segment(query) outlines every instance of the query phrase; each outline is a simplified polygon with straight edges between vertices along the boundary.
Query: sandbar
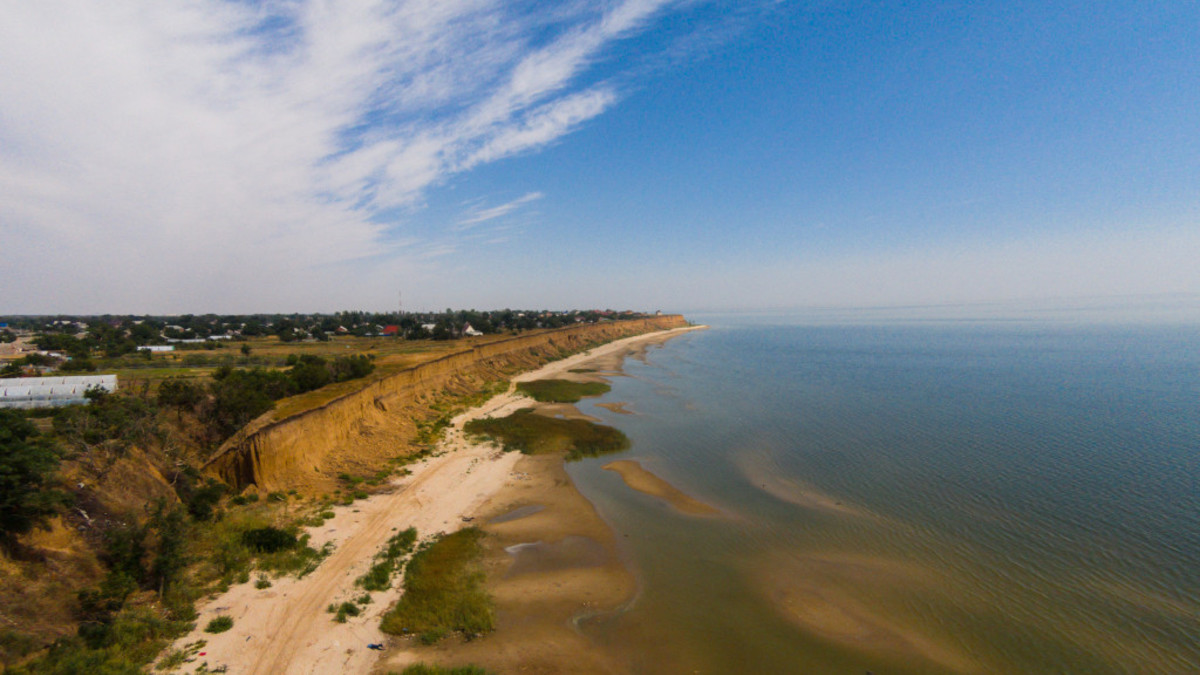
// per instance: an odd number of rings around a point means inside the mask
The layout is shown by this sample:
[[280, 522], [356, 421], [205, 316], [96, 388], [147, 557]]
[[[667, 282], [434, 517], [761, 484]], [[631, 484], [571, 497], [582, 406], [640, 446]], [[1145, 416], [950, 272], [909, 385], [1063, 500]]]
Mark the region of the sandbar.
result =
[[685, 514], [706, 516], [719, 514], [719, 510], [690, 496], [641, 466], [636, 460], [617, 460], [604, 465], [602, 469], [613, 471], [619, 475], [630, 488], [663, 500], [677, 510]]

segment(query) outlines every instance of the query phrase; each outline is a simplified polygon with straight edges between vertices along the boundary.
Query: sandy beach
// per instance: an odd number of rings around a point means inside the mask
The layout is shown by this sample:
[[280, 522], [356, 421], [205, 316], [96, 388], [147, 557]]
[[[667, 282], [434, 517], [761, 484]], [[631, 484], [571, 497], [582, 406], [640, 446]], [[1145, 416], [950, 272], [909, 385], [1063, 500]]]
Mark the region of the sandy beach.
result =
[[[634, 579], [620, 563], [612, 532], [570, 483], [559, 457], [525, 457], [468, 440], [461, 430], [468, 420], [491, 416], [503, 416], [533, 403], [512, 389], [455, 418], [434, 456], [409, 467], [411, 475], [393, 481], [386, 492], [335, 510], [337, 516], [309, 530], [314, 548], [332, 541], [335, 551], [304, 579], [279, 578], [267, 589], [256, 589], [254, 583], [241, 584], [202, 605], [194, 631], [174, 643], [174, 650], [204, 639], [203, 655], [183, 667], [187, 673], [207, 662], [209, 670], [225, 666], [230, 673], [270, 674], [289, 673], [319, 674], [385, 672], [418, 661], [454, 663], [474, 662], [493, 668], [519, 664], [528, 672], [614, 672], [614, 667], [570, 628], [570, 620], [582, 613], [612, 609], [633, 596]], [[378, 628], [381, 615], [399, 598], [399, 579], [389, 591], [376, 593], [361, 615], [341, 624], [333, 622], [325, 607], [357, 596], [354, 580], [369, 568], [373, 557], [394, 532], [414, 526], [422, 538], [459, 529], [470, 520], [487, 523], [533, 503], [543, 508], [527, 517], [486, 524], [489, 585], [498, 602], [498, 630], [476, 643], [457, 644], [450, 640], [435, 648], [409, 649], [407, 641], [384, 635]], [[570, 370], [616, 370], [625, 356], [644, 354], [645, 349], [693, 328], [683, 328], [622, 339], [520, 375], [513, 382], [552, 378], [585, 379], [595, 375]], [[506, 568], [514, 558], [510, 547], [535, 543], [515, 555], [531, 571], [502, 578], [495, 572]], [[202, 632], [202, 627], [219, 614], [233, 618], [233, 629], [216, 635]], [[381, 665], [378, 652], [366, 648], [371, 642], [389, 645]]]

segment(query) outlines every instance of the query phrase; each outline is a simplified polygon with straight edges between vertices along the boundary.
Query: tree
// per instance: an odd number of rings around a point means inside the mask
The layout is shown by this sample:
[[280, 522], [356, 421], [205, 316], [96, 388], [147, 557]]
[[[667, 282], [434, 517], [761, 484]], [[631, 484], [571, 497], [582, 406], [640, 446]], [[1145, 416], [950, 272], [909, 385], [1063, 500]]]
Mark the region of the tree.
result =
[[27, 533], [35, 526], [43, 524], [68, 498], [67, 494], [49, 487], [59, 463], [59, 457], [31, 423], [21, 414], [11, 410], [0, 410], [0, 536], [10, 545], [16, 535]]

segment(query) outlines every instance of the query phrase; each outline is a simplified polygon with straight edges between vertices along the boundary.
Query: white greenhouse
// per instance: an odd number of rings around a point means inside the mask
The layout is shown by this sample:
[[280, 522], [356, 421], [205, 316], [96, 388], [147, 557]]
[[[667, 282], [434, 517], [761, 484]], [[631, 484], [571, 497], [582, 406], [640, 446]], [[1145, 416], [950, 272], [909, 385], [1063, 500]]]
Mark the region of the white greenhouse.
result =
[[56, 407], [86, 403], [85, 393], [90, 389], [97, 388], [113, 393], [117, 390], [117, 375], [108, 375], [66, 376], [34, 378], [8, 378], [0, 379], [0, 408], [35, 408]]

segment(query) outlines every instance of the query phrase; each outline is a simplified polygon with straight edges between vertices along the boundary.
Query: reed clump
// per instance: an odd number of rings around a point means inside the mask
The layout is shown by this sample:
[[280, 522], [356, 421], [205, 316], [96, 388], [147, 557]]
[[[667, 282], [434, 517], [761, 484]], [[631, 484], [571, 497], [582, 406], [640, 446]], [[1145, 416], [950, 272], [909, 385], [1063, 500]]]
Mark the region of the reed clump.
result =
[[499, 444], [507, 450], [519, 451], [525, 454], [544, 454], [562, 452], [568, 461], [626, 450], [630, 447], [630, 441], [626, 435], [616, 428], [591, 422], [587, 420], [554, 418], [537, 414], [531, 409], [523, 409], [503, 418], [485, 418], [468, 422], [464, 428], [467, 433], [488, 439]]
[[611, 391], [610, 385], [602, 382], [579, 382], [557, 379], [548, 379], [517, 383], [517, 389], [537, 401], [542, 402], [567, 403], [576, 403], [584, 397], [598, 396]]

